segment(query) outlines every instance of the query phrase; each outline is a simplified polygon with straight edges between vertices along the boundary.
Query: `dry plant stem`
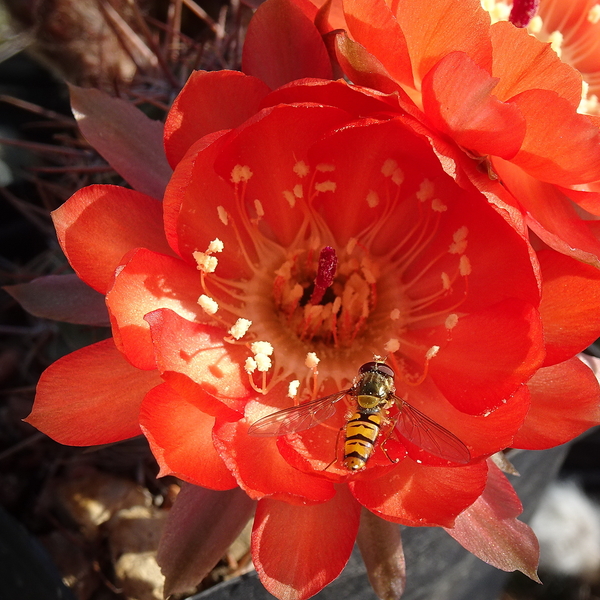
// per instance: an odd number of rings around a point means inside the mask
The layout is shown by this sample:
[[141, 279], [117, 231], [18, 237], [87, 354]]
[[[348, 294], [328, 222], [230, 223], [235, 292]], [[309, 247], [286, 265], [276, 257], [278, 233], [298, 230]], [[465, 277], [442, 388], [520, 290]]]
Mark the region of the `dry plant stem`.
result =
[[157, 58], [153, 52], [144, 42], [140, 37], [131, 27], [119, 14], [111, 4], [104, 0], [99, 5], [104, 13], [106, 20], [113, 30], [122, 47], [128, 54], [139, 70], [144, 71], [145, 65], [156, 66], [157, 62]]
[[133, 10], [138, 25], [144, 34], [150, 47], [154, 53], [162, 70], [166, 77], [170, 85], [177, 89], [180, 87], [180, 82], [176, 79], [167, 62], [160, 47], [156, 43], [152, 34], [135, 0], [128, 0], [128, 3]]
[[22, 147], [37, 152], [45, 152], [80, 157], [90, 153], [82, 149], [77, 149], [61, 146], [23, 140], [0, 137], [0, 145], [8, 145]]
[[172, 63], [176, 63], [179, 58], [181, 47], [181, 27], [182, 5], [182, 0], [176, 0], [169, 5], [168, 18], [168, 23], [167, 36], [165, 44], [169, 54], [169, 58]]
[[7, 95], [2, 94], [0, 97], [0, 102], [4, 102], [23, 109], [56, 121], [59, 121], [63, 126], [74, 127], [77, 126], [72, 119], [54, 111], [41, 107], [33, 103]]
[[217, 24], [197, 3], [192, 0], [183, 0], [184, 4], [201, 19], [206, 22], [213, 32], [217, 34], [219, 29], [220, 29]]

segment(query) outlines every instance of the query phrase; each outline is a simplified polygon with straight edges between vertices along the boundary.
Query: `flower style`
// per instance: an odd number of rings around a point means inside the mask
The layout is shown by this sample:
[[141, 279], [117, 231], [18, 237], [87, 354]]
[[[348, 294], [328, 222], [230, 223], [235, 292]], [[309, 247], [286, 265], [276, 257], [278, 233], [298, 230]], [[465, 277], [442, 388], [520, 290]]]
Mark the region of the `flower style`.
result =
[[[383, 3], [346, 2], [346, 21], [355, 40], [386, 44], [395, 36], [397, 54], [378, 57], [388, 74], [356, 66], [365, 56], [348, 37], [339, 41], [340, 55], [365, 86], [334, 80], [326, 46], [314, 22], [324, 16], [306, 5], [270, 0], [260, 8], [248, 34], [243, 74], [231, 71], [194, 73], [171, 108], [165, 127], [165, 149], [172, 171], [162, 203], [148, 194], [111, 185], [94, 185], [76, 192], [53, 216], [61, 246], [79, 278], [105, 296], [114, 338], [72, 353], [49, 367], [40, 380], [35, 405], [28, 421], [61, 443], [76, 445], [106, 444], [144, 433], [162, 471], [216, 493], [200, 494], [207, 546], [195, 549], [195, 577], [210, 569], [256, 507], [252, 544], [253, 560], [264, 586], [279, 598], [308, 598], [337, 576], [347, 562], [359, 528], [378, 520], [414, 526], [442, 526], [469, 550], [503, 569], [520, 569], [535, 577], [536, 545], [529, 528], [514, 519], [521, 509], [511, 486], [488, 457], [509, 446], [539, 449], [560, 445], [600, 421], [598, 383], [590, 370], [574, 356], [598, 336], [600, 322], [594, 313], [600, 293], [600, 272], [553, 247], [535, 250], [529, 242], [524, 218], [502, 184], [479, 169], [473, 155], [491, 156], [537, 182], [563, 160], [552, 186], [596, 176], [593, 164], [580, 152], [566, 164], [539, 127], [529, 128], [549, 94], [560, 98], [558, 113], [569, 113], [574, 97], [571, 88], [528, 91], [539, 79], [536, 65], [528, 65], [526, 80], [500, 51], [492, 56], [486, 14], [471, 3], [432, 2], [424, 12], [419, 2], [404, 2], [408, 16], [383, 26], [379, 42], [368, 19], [383, 9]], [[471, 455], [467, 464], [385, 429], [364, 469], [352, 473], [343, 466], [341, 431], [353, 398], [338, 402], [331, 418], [308, 429], [270, 438], [247, 435], [249, 426], [265, 415], [351, 387], [359, 366], [381, 355], [395, 371], [395, 393], [461, 440]], [[263, 52], [283, 34], [269, 20], [284, 11], [307, 50], [290, 61], [263, 62]], [[480, 519], [489, 521], [509, 549], [498, 557], [481, 549]], [[191, 485], [181, 492], [170, 522], [186, 523], [199, 504]], [[501, 99], [491, 97], [490, 58], [513, 75]], [[163, 548], [168, 591], [175, 592], [187, 576]], [[445, 36], [426, 29], [440, 15], [453, 14], [456, 36]], [[495, 30], [529, 48], [531, 42], [505, 24]], [[130, 182], [141, 190], [150, 184], [132, 168]], [[421, 89], [422, 102], [403, 88]], [[492, 508], [501, 504], [512, 509], [499, 513]], [[391, 88], [372, 89], [385, 79]]]

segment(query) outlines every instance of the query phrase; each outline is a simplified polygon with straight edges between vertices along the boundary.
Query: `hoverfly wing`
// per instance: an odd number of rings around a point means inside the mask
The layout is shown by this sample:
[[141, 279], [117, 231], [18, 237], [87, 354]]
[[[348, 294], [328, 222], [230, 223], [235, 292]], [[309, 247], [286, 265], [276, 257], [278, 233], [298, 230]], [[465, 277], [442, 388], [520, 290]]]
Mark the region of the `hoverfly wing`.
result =
[[401, 398], [395, 396], [395, 400], [400, 412], [396, 426], [399, 433], [409, 441], [427, 452], [440, 458], [450, 461], [464, 464], [470, 461], [470, 453], [465, 444], [449, 431], [444, 428]]
[[272, 437], [284, 435], [314, 427], [331, 417], [335, 411], [335, 404], [347, 394], [350, 390], [343, 390], [307, 403], [281, 410], [258, 420], [252, 424], [248, 430], [248, 435], [266, 437]]

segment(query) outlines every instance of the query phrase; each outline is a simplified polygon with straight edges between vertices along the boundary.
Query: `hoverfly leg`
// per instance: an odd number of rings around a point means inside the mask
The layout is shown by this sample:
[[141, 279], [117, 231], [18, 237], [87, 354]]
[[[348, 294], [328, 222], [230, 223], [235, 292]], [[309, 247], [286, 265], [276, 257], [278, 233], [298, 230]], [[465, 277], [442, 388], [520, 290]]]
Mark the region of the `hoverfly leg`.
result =
[[399, 417], [390, 420], [386, 418], [387, 423], [391, 423], [391, 428], [390, 426], [389, 431], [380, 445], [382, 451], [391, 463], [396, 464], [401, 460], [399, 458], [393, 459], [390, 457], [385, 447], [386, 443], [390, 438], [396, 426]]
[[340, 436], [345, 427], [343, 425], [340, 429], [339, 427], [338, 433], [336, 437], [335, 448], [335, 455], [333, 460], [323, 469], [322, 468], [322, 472], [328, 470], [333, 464], [337, 462], [338, 458], [338, 451]]

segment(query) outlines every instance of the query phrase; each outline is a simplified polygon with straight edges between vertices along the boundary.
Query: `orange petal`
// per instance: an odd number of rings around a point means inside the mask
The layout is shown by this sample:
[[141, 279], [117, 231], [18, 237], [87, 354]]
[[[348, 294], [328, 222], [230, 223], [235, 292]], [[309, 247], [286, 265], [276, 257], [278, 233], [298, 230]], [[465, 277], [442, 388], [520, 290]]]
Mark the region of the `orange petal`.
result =
[[568, 359], [584, 349], [595, 341], [600, 331], [600, 272], [597, 268], [580, 262], [570, 257], [551, 250], [544, 250], [538, 253], [543, 277], [542, 300], [540, 307], [540, 312], [544, 325], [544, 334], [547, 355], [545, 365], [554, 364]]
[[410, 526], [451, 526], [458, 514], [473, 503], [484, 489], [487, 471], [486, 462], [459, 467], [445, 467], [420, 465], [409, 459], [405, 459], [383, 477], [376, 480], [356, 481], [349, 484], [355, 498], [370, 511], [388, 520]]
[[[440, 392], [429, 377], [420, 386], [410, 386], [400, 381], [396, 381], [398, 395], [404, 398], [412, 405], [459, 438], [469, 448], [472, 459], [490, 455], [511, 445], [514, 435], [522, 425], [530, 406], [528, 386], [523, 386], [495, 410], [484, 416], [467, 415], [454, 407]], [[420, 458], [414, 452], [411, 458]]]
[[490, 76], [488, 71], [479, 67], [469, 56], [461, 52], [454, 52], [447, 55], [427, 73], [422, 82], [423, 104], [425, 113], [441, 131], [450, 135], [460, 146], [483, 156], [490, 154], [500, 156], [507, 159], [512, 158], [519, 150], [525, 136], [525, 120], [516, 106], [502, 102], [495, 95], [495, 86], [499, 80]]
[[[307, 157], [308, 150], [314, 143], [332, 129], [346, 125], [350, 119], [350, 115], [341, 109], [311, 104], [295, 104], [263, 109], [254, 119], [236, 131], [236, 135], [225, 145], [215, 164], [215, 170], [224, 180], [231, 181], [233, 169], [240, 165], [249, 167], [252, 174], [247, 182], [239, 186], [249, 203], [258, 198], [264, 209], [261, 226], [267, 227], [270, 233], [282, 246], [288, 247], [298, 236], [298, 226], [304, 218], [303, 209], [307, 201], [294, 203], [295, 198], [292, 193], [296, 186], [305, 187], [304, 196], [315, 195], [316, 182], [302, 182], [295, 170], [300, 161], [311, 164]], [[323, 180], [328, 179], [328, 172], [318, 174]], [[285, 192], [293, 197], [292, 203], [286, 199]]]
[[397, 82], [413, 86], [412, 67], [404, 34], [392, 12], [384, 0], [373, 0], [369, 3], [362, 0], [344, 0], [344, 6], [345, 17], [351, 37], [363, 46], [366, 50], [379, 59], [387, 71]]
[[[234, 71], [194, 71], [170, 109], [165, 125], [165, 147], [170, 164], [174, 167], [183, 157], [191, 145], [204, 136], [217, 131], [236, 128], [256, 112], [262, 99], [269, 91], [268, 86], [259, 79]], [[203, 110], [197, 110], [200, 105]]]
[[[244, 383], [248, 379], [241, 366], [247, 356], [246, 348], [227, 344], [222, 340], [226, 331], [211, 325], [191, 322], [170, 309], [160, 309], [145, 316], [150, 326], [152, 338], [155, 348], [157, 365], [164, 378], [169, 379], [169, 373], [175, 373], [186, 376], [207, 394], [210, 398], [202, 398], [194, 393], [194, 398], [209, 402], [211, 397], [214, 404], [222, 403], [231, 410], [226, 412], [229, 417], [232, 411], [243, 412], [244, 406], [252, 394]], [[224, 413], [206, 411], [213, 415]], [[176, 388], [180, 392], [190, 388]], [[174, 381], [172, 387], [176, 385]]]
[[523, 29], [519, 29], [504, 21], [500, 21], [492, 25], [490, 30], [493, 49], [493, 60], [492, 75], [500, 80], [493, 93], [500, 99], [504, 101], [524, 91], [531, 89], [551, 90], [566, 100], [576, 110], [581, 99], [581, 77], [578, 72], [560, 59], [548, 43], [543, 43]]
[[360, 515], [360, 505], [355, 502], [345, 487], [340, 487], [331, 501], [311, 506], [298, 506], [266, 498], [258, 503], [252, 535], [252, 556], [259, 578], [267, 590], [279, 598], [290, 600], [304, 600], [315, 594], [337, 577], [348, 561], [356, 538]]
[[[244, 420], [236, 422], [218, 422], [214, 431], [214, 439], [217, 449], [243, 489], [255, 500], [268, 496], [272, 498], [301, 505], [305, 508], [307, 504], [320, 503], [331, 499], [336, 493], [333, 484], [326, 479], [299, 471], [288, 464], [279, 452], [276, 438], [260, 438], [247, 435], [248, 424]], [[268, 468], [257, 468], [261, 465], [268, 465]]]
[[157, 371], [142, 371], [133, 367], [116, 348], [111, 338], [76, 351], [58, 360], [45, 370], [39, 381], [33, 410], [26, 421], [60, 443], [77, 446], [97, 445], [110, 443], [133, 437], [141, 433], [138, 422], [140, 405], [146, 393], [161, 382]]
[[199, 273], [196, 269], [179, 259], [140, 248], [130, 254], [126, 263], [118, 273], [106, 298], [117, 346], [138, 369], [156, 369], [156, 361], [148, 324], [144, 319], [145, 315], [160, 308], [168, 308], [190, 319], [205, 317], [197, 302], [198, 297], [203, 293]]
[[[480, 0], [436, 0], [428, 2], [421, 0], [405, 0], [396, 3], [396, 17], [405, 36], [413, 66], [413, 71], [417, 80], [422, 80], [426, 73], [443, 57], [453, 51], [461, 51], [469, 55], [477, 65], [491, 73], [492, 59], [492, 47], [489, 37], [490, 21], [489, 14], [481, 8]], [[378, 57], [385, 65], [384, 58]]]
[[165, 193], [164, 204], [165, 231], [170, 244], [178, 255], [192, 264], [194, 251], [204, 251], [215, 237], [224, 242], [225, 251], [219, 255], [218, 274], [224, 278], [239, 279], [250, 278], [253, 274], [247, 263], [244, 251], [252, 253], [252, 244], [247, 232], [243, 229], [233, 229], [229, 220], [237, 217], [239, 209], [236, 203], [234, 188], [228, 178], [224, 179], [218, 176], [214, 170], [215, 159], [230, 136], [223, 132], [206, 136], [192, 145], [189, 151], [177, 166]]
[[553, 447], [569, 441], [600, 422], [600, 389], [593, 371], [578, 358], [574, 357], [562, 363], [540, 369], [527, 384], [531, 394], [531, 407], [523, 425], [514, 439], [512, 445], [517, 448], [534, 449], [544, 449]]
[[575, 210], [570, 200], [555, 186], [539, 181], [512, 163], [495, 158], [493, 162], [494, 169], [504, 184], [523, 207], [529, 227], [549, 246], [559, 252], [596, 266], [600, 266], [600, 241], [597, 231], [597, 221], [584, 221]]
[[537, 311], [527, 304], [517, 300], [508, 299], [489, 308], [460, 318], [447, 345], [430, 361], [429, 372], [433, 380], [447, 399], [459, 410], [475, 415], [481, 415], [500, 406], [506, 398], [515, 393], [536, 371], [542, 364], [544, 356], [541, 322]]
[[398, 93], [401, 99], [406, 100], [406, 94], [386, 69], [381, 61], [367, 50], [364, 46], [348, 37], [345, 32], [340, 32], [335, 36], [334, 45], [337, 60], [346, 76], [355, 84], [378, 90], [385, 93]]
[[561, 187], [559, 188], [560, 192], [564, 194], [585, 211], [596, 216], [600, 216], [600, 181], [596, 182], [593, 182], [571, 186], [569, 188]]
[[216, 451], [212, 439], [212, 429], [216, 418], [208, 415], [189, 403], [167, 384], [162, 384], [152, 389], [145, 397], [140, 410], [140, 425], [148, 440], [153, 453], [161, 469], [159, 476], [174, 475], [190, 483], [211, 489], [220, 490], [235, 488], [237, 483]]
[[588, 18], [588, 14], [596, 4], [595, 0], [545, 0], [541, 3], [539, 12], [544, 22], [544, 29], [548, 32], [559, 30], [563, 35], [561, 47], [561, 59], [576, 68], [590, 84], [590, 93], [598, 95], [600, 91], [597, 75], [600, 65], [600, 24]]
[[521, 150], [512, 160], [516, 164], [536, 178], [563, 186], [600, 180], [600, 128], [584, 114], [579, 114], [568, 101], [551, 91], [537, 89], [523, 92], [510, 99], [510, 103], [516, 104], [527, 121], [527, 131]]
[[61, 246], [73, 268], [83, 281], [104, 295], [112, 283], [115, 270], [119, 265], [123, 256], [129, 251], [138, 247], [146, 247], [158, 252], [171, 253], [165, 238], [162, 222], [162, 206], [160, 202], [136, 191], [113, 185], [94, 185], [79, 190], [59, 208], [52, 213], [53, 220]]
[[274, 91], [264, 98], [261, 108], [276, 106], [278, 104], [315, 103], [327, 106], [333, 106], [345, 110], [357, 119], [361, 119], [363, 115], [378, 113], [394, 110], [398, 110], [397, 94], [385, 94], [373, 89], [364, 88], [350, 84], [343, 80], [332, 81], [322, 80], [304, 80], [293, 82]]

